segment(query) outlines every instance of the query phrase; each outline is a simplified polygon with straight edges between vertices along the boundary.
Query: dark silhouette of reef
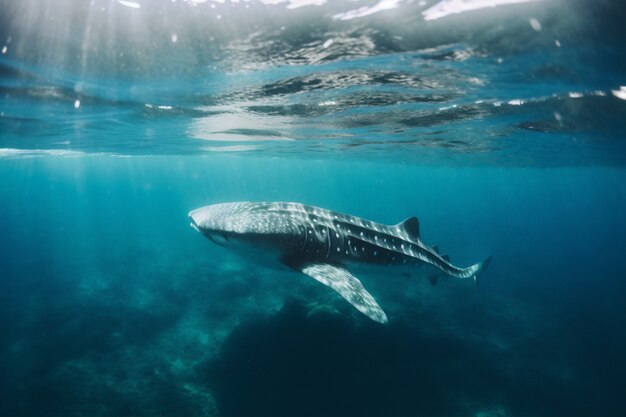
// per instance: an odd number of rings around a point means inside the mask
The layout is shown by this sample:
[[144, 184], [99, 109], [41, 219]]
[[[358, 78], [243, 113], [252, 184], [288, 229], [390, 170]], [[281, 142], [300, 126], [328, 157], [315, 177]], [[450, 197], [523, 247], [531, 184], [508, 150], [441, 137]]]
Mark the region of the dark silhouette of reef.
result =
[[229, 335], [216, 359], [205, 364], [204, 375], [215, 396], [221, 413], [228, 416], [325, 416], [456, 415], [468, 410], [461, 408], [459, 398], [483, 396], [485, 388], [504, 381], [486, 356], [449, 335], [430, 335], [418, 332], [406, 322], [398, 322], [384, 326], [361, 318], [327, 312], [313, 314], [298, 300], [290, 299], [276, 316], [243, 323]]

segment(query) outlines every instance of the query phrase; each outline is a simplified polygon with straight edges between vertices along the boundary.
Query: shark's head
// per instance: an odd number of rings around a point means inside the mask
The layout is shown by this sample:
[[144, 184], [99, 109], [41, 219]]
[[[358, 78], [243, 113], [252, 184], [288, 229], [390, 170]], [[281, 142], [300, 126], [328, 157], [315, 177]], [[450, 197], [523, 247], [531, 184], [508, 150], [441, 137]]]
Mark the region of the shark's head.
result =
[[238, 202], [212, 205], [199, 208], [189, 213], [190, 225], [205, 236], [218, 245], [235, 249], [249, 249], [253, 247], [257, 251], [261, 249], [267, 249], [283, 251], [293, 247], [298, 238], [300, 230], [294, 219], [286, 217], [278, 211], [274, 210], [272, 205], [268, 203], [258, 203]]
[[227, 246], [229, 242], [232, 243], [236, 223], [239, 221], [236, 211], [236, 207], [231, 204], [219, 204], [199, 208], [189, 212], [190, 226], [208, 238], [215, 243], [221, 246]]

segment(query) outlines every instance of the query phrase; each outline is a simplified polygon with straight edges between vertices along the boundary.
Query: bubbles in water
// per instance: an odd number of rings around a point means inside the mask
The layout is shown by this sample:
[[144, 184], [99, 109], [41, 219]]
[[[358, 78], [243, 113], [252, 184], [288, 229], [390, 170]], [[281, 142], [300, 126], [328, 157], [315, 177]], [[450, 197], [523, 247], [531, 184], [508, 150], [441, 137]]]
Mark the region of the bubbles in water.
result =
[[536, 31], [538, 32], [542, 30], [542, 27], [540, 22], [535, 18], [530, 18], [529, 21], [530, 26]]

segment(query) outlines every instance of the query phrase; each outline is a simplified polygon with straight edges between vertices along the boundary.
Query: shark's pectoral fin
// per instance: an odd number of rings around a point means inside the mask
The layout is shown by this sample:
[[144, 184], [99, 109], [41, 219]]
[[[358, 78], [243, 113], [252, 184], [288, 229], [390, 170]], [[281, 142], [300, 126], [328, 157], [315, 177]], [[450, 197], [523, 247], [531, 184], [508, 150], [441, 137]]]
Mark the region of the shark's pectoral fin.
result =
[[338, 293], [358, 310], [373, 320], [380, 323], [387, 323], [388, 319], [385, 313], [370, 293], [364, 287], [361, 282], [348, 271], [346, 269], [328, 264], [309, 264], [301, 266], [301, 272], [330, 287]]

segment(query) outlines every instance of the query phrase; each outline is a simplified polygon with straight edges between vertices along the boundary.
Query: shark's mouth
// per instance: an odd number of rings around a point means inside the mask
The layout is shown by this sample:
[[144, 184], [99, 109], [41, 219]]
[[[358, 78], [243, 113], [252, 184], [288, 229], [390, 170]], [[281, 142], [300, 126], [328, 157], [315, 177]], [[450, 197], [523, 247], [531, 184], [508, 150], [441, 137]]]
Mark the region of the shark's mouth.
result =
[[202, 232], [197, 224], [193, 218], [193, 217], [190, 216], [189, 218], [190, 220], [190, 226], [193, 228], [197, 231], [201, 233], [203, 233]]
[[215, 243], [221, 246], [225, 246], [227, 242], [227, 237], [223, 234], [217, 231], [209, 230], [205, 229], [201, 229], [192, 216], [189, 216], [190, 226], [203, 235]]

